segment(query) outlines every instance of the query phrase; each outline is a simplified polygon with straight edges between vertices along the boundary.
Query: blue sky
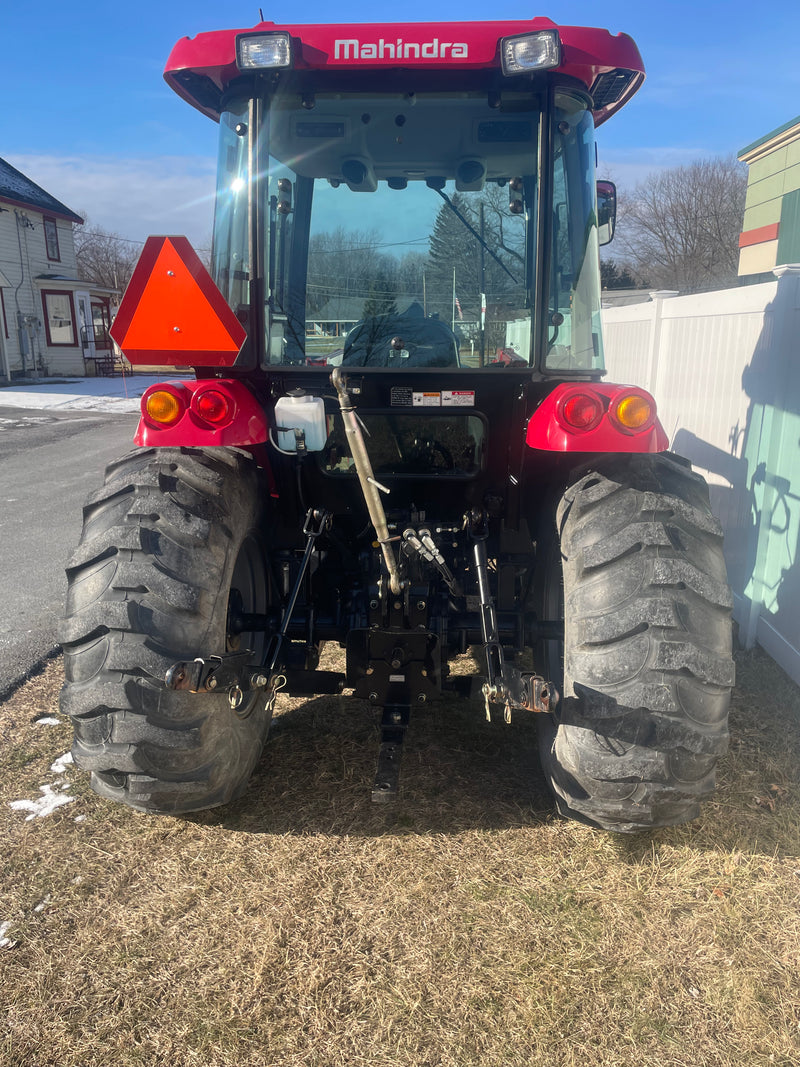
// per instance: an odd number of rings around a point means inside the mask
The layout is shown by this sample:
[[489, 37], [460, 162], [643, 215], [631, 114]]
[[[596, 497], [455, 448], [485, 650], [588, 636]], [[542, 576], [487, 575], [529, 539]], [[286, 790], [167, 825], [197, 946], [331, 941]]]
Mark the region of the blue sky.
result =
[[[172, 46], [179, 38], [214, 29], [251, 27], [259, 21], [258, 2], [195, 0], [142, 0], [128, 4], [81, 0], [76, 4], [41, 0], [32, 8], [7, 4], [0, 21], [6, 106], [0, 109], [0, 154], [75, 210], [106, 229], [140, 241], [149, 232], [185, 232], [196, 244], [206, 244], [210, 233], [217, 126], [186, 105], [167, 88], [160, 75]], [[800, 114], [800, 66], [796, 54], [800, 30], [800, 2], [777, 0], [758, 6], [738, 0], [727, 3], [651, 3], [629, 0], [608, 4], [561, 1], [530, 11], [561, 24], [598, 26], [631, 34], [641, 50], [649, 76], [635, 100], [598, 132], [601, 170], [625, 188], [653, 170], [710, 155], [729, 155]], [[338, 22], [381, 22], [383, 8], [360, 0], [306, 0], [295, 21], [302, 22]], [[509, 0], [480, 4], [473, 0], [438, 0], [435, 7], [437, 21], [525, 18], [528, 12]], [[408, 0], [385, 21], [428, 21], [432, 11], [430, 0]], [[262, 0], [265, 19], [292, 22], [301, 5], [270, 7]]]

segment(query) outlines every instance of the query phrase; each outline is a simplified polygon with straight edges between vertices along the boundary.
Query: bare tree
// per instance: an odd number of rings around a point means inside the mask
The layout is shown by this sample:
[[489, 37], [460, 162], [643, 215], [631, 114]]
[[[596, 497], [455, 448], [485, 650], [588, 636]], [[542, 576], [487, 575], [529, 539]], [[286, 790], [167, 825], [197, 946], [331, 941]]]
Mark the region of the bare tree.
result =
[[87, 223], [82, 226], [76, 226], [74, 230], [74, 241], [78, 271], [81, 279], [102, 287], [124, 291], [138, 259], [141, 248], [141, 243], [127, 240], [118, 234], [105, 232], [99, 227]]
[[384, 262], [386, 258], [380, 253], [381, 237], [379, 230], [350, 230], [340, 226], [333, 230], [313, 235], [309, 243], [308, 290], [308, 305], [312, 313], [320, 310], [327, 302], [337, 300], [366, 299], [374, 282], [376, 271], [384, 266], [385, 272], [390, 273]]
[[717, 157], [651, 174], [629, 194], [620, 198], [621, 207], [617, 235], [626, 266], [655, 287], [675, 289], [684, 292], [696, 292], [736, 284], [738, 263], [738, 240], [742, 224], [747, 181], [747, 170], [734, 159]]

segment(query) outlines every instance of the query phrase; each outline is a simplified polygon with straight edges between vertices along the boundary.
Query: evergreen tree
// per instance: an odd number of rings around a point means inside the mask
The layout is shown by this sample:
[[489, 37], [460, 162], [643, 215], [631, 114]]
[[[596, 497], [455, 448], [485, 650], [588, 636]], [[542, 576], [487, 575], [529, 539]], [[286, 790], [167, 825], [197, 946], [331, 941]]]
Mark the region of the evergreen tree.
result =
[[[493, 185], [487, 187], [479, 194], [453, 194], [452, 204], [474, 230], [474, 235], [448, 204], [443, 203], [435, 221], [430, 240], [428, 265], [426, 273], [428, 311], [448, 320], [453, 313], [454, 297], [456, 302], [456, 315], [475, 322], [480, 316], [480, 294], [485, 293], [489, 304], [505, 303], [520, 297], [524, 275], [524, 249], [525, 229], [523, 219], [508, 209], [508, 189]], [[484, 248], [475, 234], [483, 234]]]
[[396, 284], [389, 271], [379, 270], [376, 274], [374, 280], [370, 281], [367, 296], [362, 315], [363, 319], [395, 315], [399, 312], [396, 305]]
[[[426, 272], [427, 304], [428, 314], [437, 314], [446, 321], [450, 319], [453, 307], [454, 291], [465, 317], [477, 318], [479, 310], [479, 284], [480, 244], [447, 204], [443, 203], [437, 215], [430, 238], [428, 266]], [[465, 197], [456, 192], [452, 198], [452, 203], [477, 230], [476, 221]]]
[[[612, 258], [601, 259], [600, 265], [601, 273], [601, 288], [606, 289], [615, 289], [636, 288], [640, 285], [625, 264], [620, 264]], [[641, 285], [647, 285], [643, 281]]]

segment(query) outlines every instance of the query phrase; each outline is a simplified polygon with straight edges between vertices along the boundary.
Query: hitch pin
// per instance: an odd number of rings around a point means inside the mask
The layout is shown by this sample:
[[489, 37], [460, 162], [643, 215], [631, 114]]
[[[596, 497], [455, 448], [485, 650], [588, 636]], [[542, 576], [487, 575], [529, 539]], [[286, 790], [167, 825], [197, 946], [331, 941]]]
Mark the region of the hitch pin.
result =
[[382, 492], [387, 495], [389, 495], [391, 491], [390, 489], [382, 484], [372, 477], [368, 476], [366, 480]]
[[494, 703], [503, 703], [504, 707], [504, 721], [509, 725], [512, 720], [512, 703], [509, 695], [502, 685], [492, 685], [487, 681], [482, 687], [482, 692], [484, 697], [485, 707], [486, 721], [491, 723], [491, 716], [490, 701]]

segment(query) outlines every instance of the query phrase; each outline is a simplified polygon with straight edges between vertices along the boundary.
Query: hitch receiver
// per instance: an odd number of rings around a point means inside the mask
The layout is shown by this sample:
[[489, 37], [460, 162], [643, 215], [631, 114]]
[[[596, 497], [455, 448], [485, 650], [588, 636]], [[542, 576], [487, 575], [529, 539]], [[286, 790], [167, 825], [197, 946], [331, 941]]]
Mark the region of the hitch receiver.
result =
[[381, 725], [381, 737], [376, 774], [372, 791], [372, 801], [376, 803], [390, 803], [397, 798], [399, 788], [400, 764], [403, 743], [409, 722], [410, 707], [406, 705], [386, 705], [383, 710]]

